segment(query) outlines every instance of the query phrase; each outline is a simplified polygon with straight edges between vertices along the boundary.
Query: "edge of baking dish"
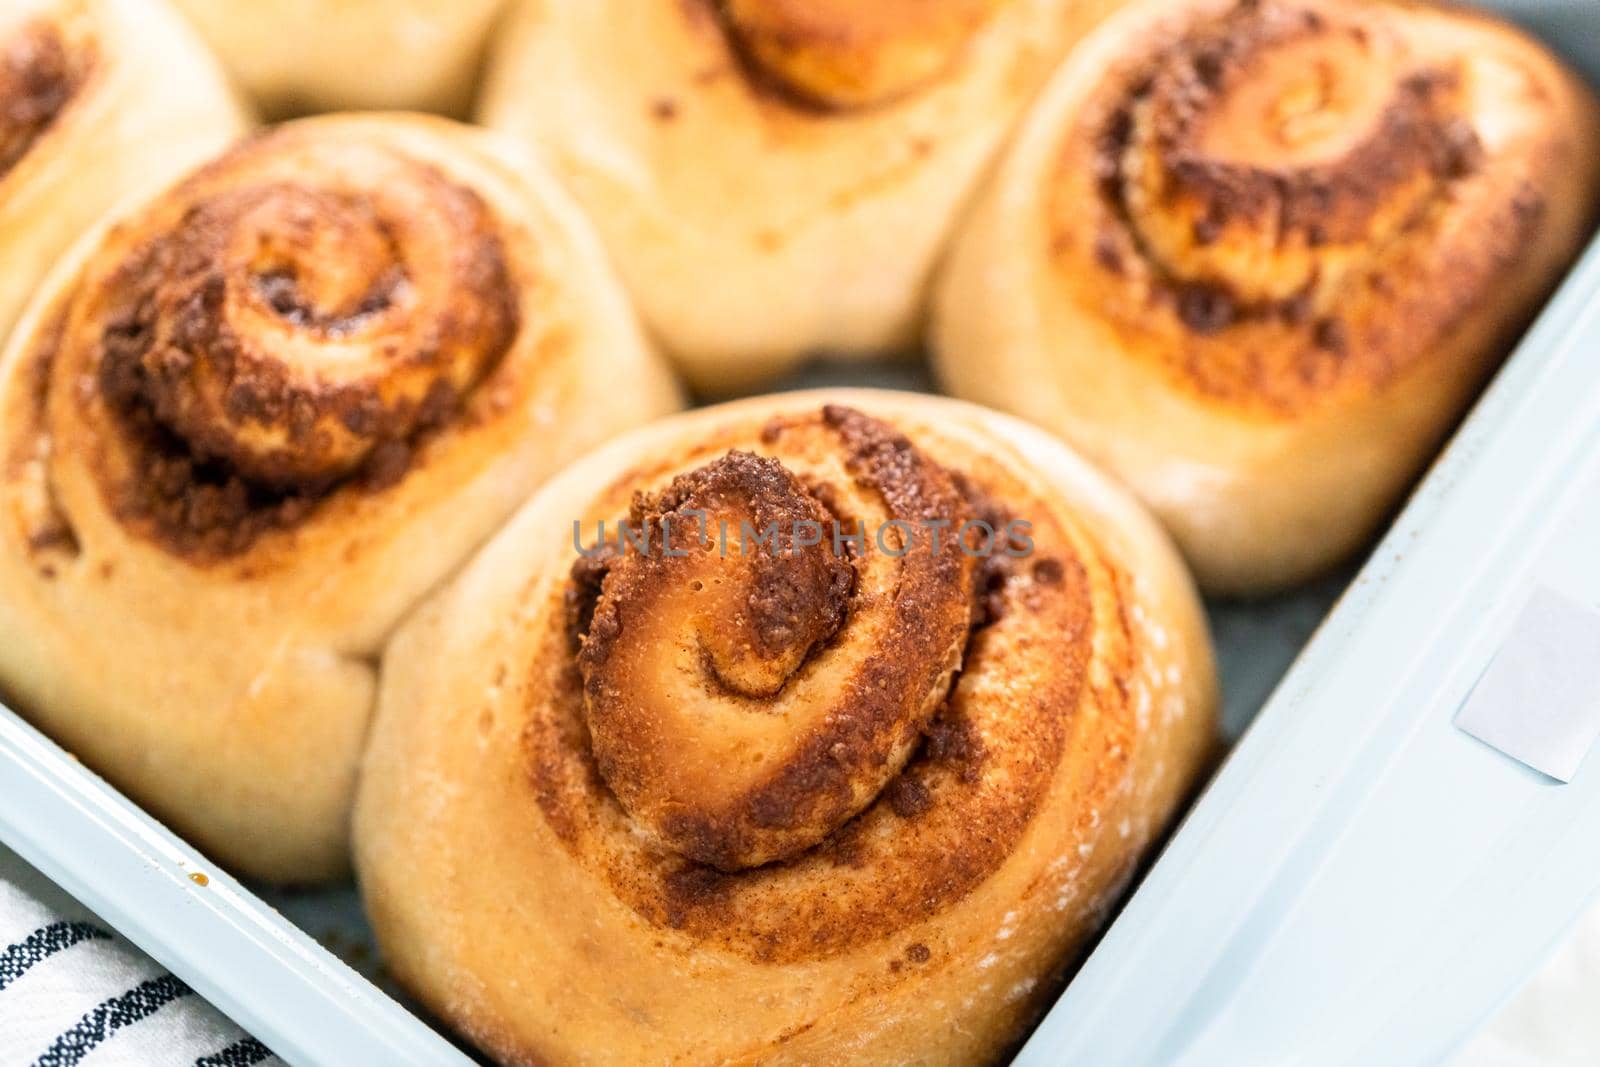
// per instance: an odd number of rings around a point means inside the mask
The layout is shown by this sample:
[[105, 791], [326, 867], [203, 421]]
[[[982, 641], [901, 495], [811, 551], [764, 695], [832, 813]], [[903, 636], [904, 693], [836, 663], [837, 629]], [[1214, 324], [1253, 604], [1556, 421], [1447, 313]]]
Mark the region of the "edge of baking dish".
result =
[[[1600, 757], [1560, 786], [1454, 729], [1452, 718], [1533, 585], [1553, 585], [1600, 604], [1600, 241], [1594, 242], [1190, 813], [1147, 878], [1018, 1057], [1017, 1064], [1430, 1062], [1441, 1058], [1529, 974], [1600, 888]], [[470, 1060], [432, 1029], [0, 704], [0, 839], [292, 1064], [469, 1064]], [[1574, 58], [1600, 77], [1600, 37], [1593, 36], [1593, 0], [1502, 0], [1494, 5], [1548, 38], [1591, 50]]]
[[[1024, 1048], [1017, 1064], [1429, 1063], [1442, 1061], [1517, 990], [1600, 893], [1600, 759], [1592, 756], [1567, 785], [1527, 768], [1455, 728], [1457, 713], [1535, 589], [1547, 587], [1594, 607], [1600, 600], [1600, 241], [1595, 239], [1232, 753], [1128, 904]], [[1552, 44], [1600, 87], [1600, 36], [1594, 0], [1487, 0]]]
[[1128, 904], [1025, 1048], [1018, 1064], [1432, 1063], [1442, 1059], [1523, 982], [1600, 890], [1600, 757], [1591, 757], [1568, 785], [1538, 773], [1456, 728], [1455, 716], [1535, 588], [1550, 588], [1592, 606], [1600, 600], [1600, 245], [1595, 241], [1234, 750]]
[[349, 967], [4, 706], [0, 704], [0, 837], [29, 863], [100, 916], [290, 1064], [382, 1064], [397, 1067], [472, 1063], [428, 1026]]

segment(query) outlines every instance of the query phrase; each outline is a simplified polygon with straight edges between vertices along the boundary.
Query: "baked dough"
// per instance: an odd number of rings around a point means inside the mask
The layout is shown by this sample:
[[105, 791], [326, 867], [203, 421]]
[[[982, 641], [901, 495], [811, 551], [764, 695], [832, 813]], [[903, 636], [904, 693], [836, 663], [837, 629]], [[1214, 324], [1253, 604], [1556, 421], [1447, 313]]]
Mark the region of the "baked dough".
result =
[[246, 92], [272, 117], [323, 111], [362, 109], [417, 109], [461, 117], [468, 109], [486, 41], [506, 0], [176, 0]]
[[1072, 37], [1111, 5], [1113, 0], [895, 0], [866, 4], [834, 0], [546, 0], [519, 5], [492, 54], [479, 117], [542, 150], [594, 216], [644, 317], [697, 389], [719, 395], [751, 388], [820, 350], [844, 356], [908, 348], [918, 339], [931, 269], [964, 202], [987, 163]]
[[[1214, 739], [1215, 681], [1203, 615], [1185, 570], [1162, 533], [1132, 500], [1054, 439], [1013, 419], [954, 401], [868, 390], [763, 397], [696, 412], [626, 435], [547, 484], [450, 587], [409, 621], [385, 650], [382, 693], [356, 808], [357, 875], [390, 970], [431, 1009], [502, 1063], [985, 1063], [997, 1057], [1041, 1011], [1199, 775]], [[618, 518], [654, 537], [618, 551]]]
[[245, 141], [83, 244], [43, 288], [0, 361], [0, 685], [23, 715], [234, 872], [284, 882], [316, 882], [348, 871], [348, 808], [377, 684], [377, 652], [399, 618], [473, 552], [544, 477], [610, 434], [675, 408], [674, 383], [649, 351], [593, 234], [552, 181], [498, 136], [435, 118], [390, 116], [307, 119]]
[[1505, 23], [1463, 9], [1397, 0], [1139, 0], [1102, 24], [1058, 70], [959, 236], [938, 287], [933, 335], [941, 377], [952, 393], [1020, 414], [1057, 432], [1128, 483], [1165, 521], [1209, 592], [1268, 593], [1326, 569], [1368, 541], [1590, 234], [1600, 196], [1600, 128], [1592, 95], [1539, 45]]
[[248, 122], [213, 58], [165, 0], [0, 0], [0, 341], [7, 334], [43, 276], [76, 239], [119, 201], [154, 190], [242, 134]]

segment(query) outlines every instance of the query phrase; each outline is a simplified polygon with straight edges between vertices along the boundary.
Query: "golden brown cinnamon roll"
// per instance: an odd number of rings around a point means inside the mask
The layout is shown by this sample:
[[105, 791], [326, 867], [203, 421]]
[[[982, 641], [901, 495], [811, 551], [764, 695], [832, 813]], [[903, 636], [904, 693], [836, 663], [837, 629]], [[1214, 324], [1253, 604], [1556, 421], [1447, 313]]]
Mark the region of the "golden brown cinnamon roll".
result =
[[1057, 431], [1129, 483], [1168, 524], [1208, 590], [1262, 593], [1309, 576], [1358, 548], [1399, 497], [1591, 230], [1600, 189], [1600, 131], [1593, 97], [1541, 47], [1505, 24], [1460, 9], [1393, 0], [1142, 0], [1108, 20], [1077, 47], [1048, 87], [957, 241], [937, 294], [934, 339], [944, 379], [956, 393], [1022, 414]]
[[120, 200], [158, 187], [227, 144], [245, 130], [246, 121], [214, 60], [164, 0], [0, 0], [0, 340], [5, 337], [45, 272], [81, 234]]
[[385, 651], [383, 688], [356, 809], [357, 873], [391, 968], [426, 1003], [496, 1058], [515, 1063], [977, 1063], [996, 1056], [1040, 1010], [1194, 780], [1213, 736], [1215, 687], [1204, 621], [1185, 571], [1158, 527], [1126, 496], [1052, 438], [1009, 418], [949, 400], [861, 391], [766, 397], [693, 413], [626, 436], [550, 482], [452, 585], [403, 627]]
[[468, 107], [486, 38], [506, 0], [175, 0], [245, 90], [272, 116], [365, 108], [405, 108], [462, 115]]
[[435, 119], [395, 116], [305, 120], [244, 142], [85, 243], [49, 281], [0, 361], [0, 684], [32, 720], [216, 858], [238, 871], [283, 881], [315, 881], [346, 869], [347, 807], [376, 686], [376, 652], [403, 612], [461, 563], [545, 476], [601, 438], [674, 407], [674, 385], [647, 349], [596, 240], [550, 179], [495, 135]]
[[926, 282], [956, 213], [1013, 121], [1072, 37], [1114, 0], [895, 0], [868, 4], [829, 0], [544, 0], [519, 4], [490, 61], [480, 116], [542, 149], [589, 208], [649, 324], [699, 389], [724, 394], [770, 378], [812, 351], [869, 352], [912, 345], [924, 310]]

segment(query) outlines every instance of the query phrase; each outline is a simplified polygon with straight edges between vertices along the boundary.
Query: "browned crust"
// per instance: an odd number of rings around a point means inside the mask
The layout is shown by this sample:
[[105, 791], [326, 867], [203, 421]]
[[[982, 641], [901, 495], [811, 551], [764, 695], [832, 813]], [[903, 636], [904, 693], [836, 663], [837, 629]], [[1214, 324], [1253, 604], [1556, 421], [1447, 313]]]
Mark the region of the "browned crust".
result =
[[691, 18], [701, 17], [693, 8], [707, 7], [728, 40], [730, 52], [753, 89], [794, 109], [825, 114], [841, 114], [893, 104], [948, 75], [971, 39], [1003, 0], [892, 0], [867, 5], [833, 0], [686, 0]]
[[[884, 500], [887, 515], [913, 532], [900, 567], [894, 604], [875, 653], [835, 695], [836, 704], [817, 718], [823, 725], [745, 793], [683, 801], [690, 788], [670, 778], [658, 782], [661, 714], [650, 676], [661, 667], [647, 654], [613, 656], [627, 616], [649, 615], [670, 590], [700, 589], [707, 625], [696, 633], [712, 683], [752, 700], [776, 696], [842, 623], [855, 573], [833, 550], [829, 512], [777, 460], [735, 451], [676, 479], [659, 498], [635, 503], [635, 522], [658, 529], [666, 516], [696, 510], [713, 521], [779, 530], [779, 541], [731, 561], [719, 556], [715, 539], [689, 557], [673, 558], [659, 552], [625, 554], [610, 568], [580, 658], [588, 693], [588, 722], [600, 772], [624, 805], [681, 855], [725, 870], [741, 869], [796, 854], [812, 846], [862, 808], [899, 766], [941, 697], [970, 615], [972, 560], [949, 538], [937, 549], [927, 520], [958, 528], [967, 516], [963, 500], [945, 473], [890, 427], [846, 408], [828, 407], [821, 421], [838, 436], [847, 469], [863, 488]], [[820, 543], [799, 548], [780, 543], [807, 520], [828, 530]]]
[[[804, 852], [751, 869], [724, 870], [689, 858], [671, 843], [641, 840], [626, 800], [614, 793], [592, 748], [584, 679], [567, 631], [572, 603], [597, 595], [594, 572], [616, 564], [579, 564], [576, 590], [555, 589], [521, 687], [531, 798], [569, 852], [644, 920], [700, 943], [772, 963], [822, 958], [884, 941], [886, 982], [905, 980], [935, 954], [928, 944], [895, 941], [897, 933], [942, 913], [980, 885], [1010, 854], [1034, 816], [1078, 727], [1094, 624], [1091, 582], [1122, 580], [1097, 557], [1095, 579], [1050, 502], [1038, 500], [998, 464], [976, 460], [961, 476], [961, 511], [969, 514], [1030, 516], [1036, 557], [957, 574], [963, 643], [960, 675], [932, 716], [912, 726], [921, 736], [910, 759], [884, 781], [871, 803]], [[715, 467], [735, 447], [773, 459], [798, 477], [826, 439], [871, 486], [911, 498], [924, 510], [927, 472], [909, 473], [928, 461], [903, 436], [856, 412], [831, 410], [770, 423], [765, 433], [707, 440], [705, 449], [674, 460], [690, 471]], [[903, 692], [873, 696], [876, 682], [924, 686], [929, 665], [901, 673], [890, 660], [909, 659], [923, 643], [918, 615], [900, 615], [874, 658], [875, 683], [853, 689], [850, 706], [903, 715]], [[1129, 632], [1106, 641], [1102, 656], [1116, 685], [1125, 688], [1135, 666]], [[785, 802], [807, 808], [814, 782], [797, 772], [785, 782]], [[621, 479], [605, 496], [624, 499], [647, 482], [642, 471]], [[815, 747], [806, 747], [797, 766], [828, 765]], [[626, 591], [607, 574], [602, 599]], [[1131, 737], [1119, 737], [1121, 760], [1134, 750]], [[948, 578], [927, 584], [944, 601]], [[1016, 682], [997, 691], [991, 681], [1002, 676]]]
[[14, 29], [0, 44], [0, 180], [13, 170], [47, 131], [58, 121], [87, 83], [96, 60], [96, 53], [90, 41], [70, 40], [56, 23], [46, 18], [35, 18]]
[[[1544, 210], [1539, 175], [1562, 130], [1503, 159], [1486, 154], [1467, 104], [1460, 66], [1422, 58], [1409, 44], [1403, 9], [1381, 4], [1337, 5], [1318, 0], [1243, 1], [1215, 19], [1181, 11], [1112, 69], [1067, 133], [1047, 207], [1051, 247], [1062, 283], [1133, 351], [1159, 364], [1174, 382], [1220, 403], [1274, 417], [1294, 416], [1339, 396], [1374, 391], [1435, 351], [1463, 318], [1482, 302], [1537, 232]], [[1383, 87], [1380, 108], [1351, 107], [1357, 135], [1327, 159], [1304, 151], [1291, 122], [1267, 131], [1220, 126], [1227, 115], [1258, 114], [1237, 104], [1282, 90], [1281, 104], [1306, 88], [1293, 79], [1319, 55], [1328, 65], [1329, 123], [1339, 121], [1339, 93], [1359, 98], [1373, 84]], [[1093, 204], [1083, 204], [1067, 174], [1088, 159], [1097, 177]], [[1243, 161], [1214, 153], [1211, 143], [1246, 138], [1256, 153]], [[1316, 133], [1332, 142], [1345, 131]]]
[[[493, 375], [521, 329], [518, 291], [494, 214], [478, 194], [437, 169], [380, 142], [322, 137], [293, 128], [251, 138], [153, 202], [109, 236], [78, 277], [51, 383], [69, 396], [95, 432], [95, 471], [110, 509], [130, 530], [195, 563], [237, 557], [269, 531], [293, 531], [335, 493], [382, 491], [402, 479], [429, 442], [463, 416], [470, 396]], [[288, 157], [304, 160], [289, 177], [283, 173]]]
[[[677, 477], [660, 495], [637, 497], [630, 517], [634, 528], [646, 531], [655, 545], [698, 554], [719, 550], [714, 536], [696, 530], [700, 515], [714, 522], [736, 518], [759, 531], [771, 526], [783, 532], [772, 542], [741, 553], [740, 570], [749, 572], [750, 580], [731, 605], [734, 616], [728, 625], [700, 635], [701, 657], [711, 682], [735, 695], [753, 698], [772, 697], [782, 688], [807, 655], [834, 635], [842, 622], [855, 575], [848, 563], [815, 545], [802, 545], [795, 532], [800, 523], [826, 523], [827, 511], [775, 460], [735, 450], [700, 468]], [[664, 585], [703, 585], [696, 563], [674, 563], [677, 558], [658, 554], [618, 556], [613, 548], [603, 588], [596, 586], [597, 610], [590, 612], [591, 624], [580, 632], [580, 659], [596, 709], [590, 721], [620, 693], [620, 680], [609, 677], [613, 653], [623, 632], [623, 612], [648, 611], [656, 589]], [[574, 585], [581, 589], [592, 562], [585, 559], [574, 565]], [[632, 708], [620, 707], [614, 710], [631, 717]]]

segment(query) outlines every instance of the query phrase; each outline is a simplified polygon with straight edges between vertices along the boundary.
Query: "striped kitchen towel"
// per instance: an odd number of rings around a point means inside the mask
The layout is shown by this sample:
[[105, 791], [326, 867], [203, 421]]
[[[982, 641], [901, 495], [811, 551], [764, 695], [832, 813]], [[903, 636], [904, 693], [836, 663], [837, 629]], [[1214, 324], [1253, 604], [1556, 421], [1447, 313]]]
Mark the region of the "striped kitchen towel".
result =
[[280, 1060], [109, 927], [4, 847], [0, 845], [0, 1067], [165, 1067], [283, 1067]]

